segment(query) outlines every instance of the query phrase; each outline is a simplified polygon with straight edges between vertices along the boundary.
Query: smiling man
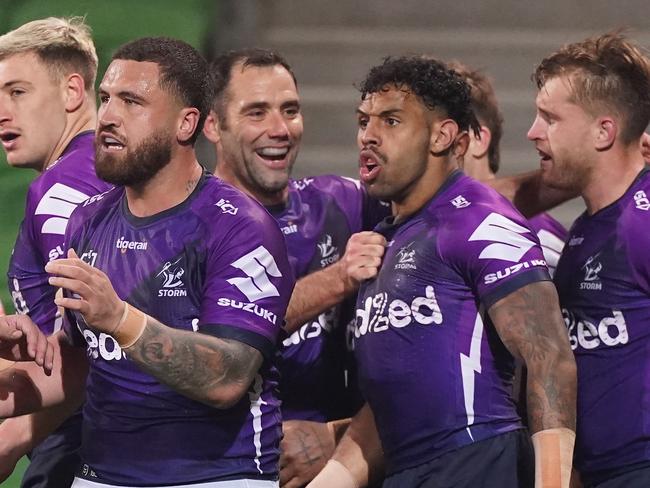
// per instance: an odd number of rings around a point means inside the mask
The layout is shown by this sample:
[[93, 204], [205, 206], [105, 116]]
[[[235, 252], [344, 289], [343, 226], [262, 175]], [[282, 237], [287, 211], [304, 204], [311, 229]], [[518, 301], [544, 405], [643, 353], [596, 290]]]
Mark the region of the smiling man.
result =
[[[361, 86], [362, 99], [358, 109], [358, 136], [360, 175], [369, 195], [392, 201], [393, 215], [375, 228], [389, 243], [376, 277], [361, 284], [356, 307], [355, 338], [361, 390], [368, 403], [352, 421], [334, 456], [310, 487], [362, 487], [378, 466], [376, 430], [381, 438], [386, 475], [383, 487], [489, 486], [514, 487], [538, 487], [568, 487], [571, 469], [575, 416], [575, 369], [558, 304], [537, 238], [526, 222], [504, 197], [458, 171], [455, 152], [461, 132], [479, 128], [471, 108], [469, 88], [456, 73], [434, 59], [410, 57], [390, 59], [371, 69]], [[511, 394], [515, 357], [525, 362], [529, 372], [528, 409], [532, 441], [519, 419]]]

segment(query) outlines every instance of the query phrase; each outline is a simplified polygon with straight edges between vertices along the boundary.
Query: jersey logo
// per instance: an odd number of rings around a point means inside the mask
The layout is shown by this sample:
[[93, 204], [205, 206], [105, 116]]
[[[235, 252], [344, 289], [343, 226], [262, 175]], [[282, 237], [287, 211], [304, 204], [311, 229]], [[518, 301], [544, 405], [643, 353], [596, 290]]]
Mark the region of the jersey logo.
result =
[[460, 195], [459, 195], [450, 201], [454, 207], [458, 209], [467, 207], [471, 204], [464, 196]]
[[514, 262], [518, 262], [531, 248], [535, 246], [534, 242], [521, 235], [530, 233], [530, 230], [499, 214], [493, 212], [485, 218], [469, 238], [469, 241], [490, 241], [492, 244], [487, 245], [479, 255], [479, 259], [496, 259]]
[[230, 201], [222, 198], [215, 205], [219, 207], [222, 211], [222, 213], [233, 215], [236, 215], [238, 212], [238, 207], [237, 207], [230, 203]]
[[320, 260], [321, 267], [325, 267], [339, 260], [340, 254], [337, 246], [333, 245], [333, 237], [329, 234], [325, 234], [317, 245], [322, 259]]
[[231, 263], [232, 266], [243, 271], [248, 276], [245, 278], [239, 277], [228, 279], [227, 282], [237, 287], [252, 302], [268, 297], [279, 296], [278, 289], [270, 282], [269, 275], [278, 278], [282, 276], [273, 257], [265, 247], [259, 245], [259, 247]]
[[162, 277], [163, 283], [158, 295], [160, 297], [183, 297], [187, 296], [187, 291], [184, 287], [184, 283], [182, 278], [185, 273], [184, 268], [178, 264], [181, 261], [182, 257], [173, 262], [168, 261], [164, 264], [162, 270], [155, 276]]
[[60, 183], [56, 183], [43, 195], [34, 213], [36, 215], [48, 215], [52, 216], [44, 222], [41, 231], [44, 234], [53, 234], [64, 235], [69, 218], [77, 206], [82, 202], [88, 199], [87, 195], [75, 189]]
[[412, 242], [407, 245], [400, 248], [396, 255], [398, 259], [398, 263], [394, 265], [394, 269], [416, 269], [415, 260], [415, 255], [416, 251], [411, 247], [416, 243]]
[[589, 257], [585, 262], [581, 269], [583, 269], [585, 273], [584, 279], [580, 286], [580, 290], [602, 290], [602, 283], [600, 280], [599, 274], [603, 267], [602, 263], [598, 259], [599, 253]]

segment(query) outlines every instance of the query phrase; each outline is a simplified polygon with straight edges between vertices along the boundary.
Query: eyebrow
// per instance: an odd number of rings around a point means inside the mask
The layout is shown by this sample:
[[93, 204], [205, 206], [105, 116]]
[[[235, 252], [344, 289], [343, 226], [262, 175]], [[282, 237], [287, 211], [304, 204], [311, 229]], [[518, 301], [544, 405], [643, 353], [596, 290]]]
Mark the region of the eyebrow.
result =
[[3, 88], [11, 87], [12, 86], [16, 84], [25, 84], [31, 86], [33, 86], [34, 85], [30, 82], [26, 80], [11, 80], [9, 81], [8, 81], [3, 84]]
[[[146, 103], [147, 101], [146, 99], [139, 95], [134, 92], [126, 90], [121, 91], [117, 92], [116, 96], [123, 99], [126, 98], [132, 99], [141, 103]], [[108, 92], [100, 87], [97, 95], [101, 95], [103, 94], [108, 95]]]
[[401, 113], [405, 110], [402, 109], [391, 109], [385, 110], [379, 113], [380, 114], [375, 114], [367, 113], [362, 110], [358, 107], [356, 111], [358, 115], [361, 115], [368, 116], [375, 115], [381, 117], [388, 117], [396, 114]]

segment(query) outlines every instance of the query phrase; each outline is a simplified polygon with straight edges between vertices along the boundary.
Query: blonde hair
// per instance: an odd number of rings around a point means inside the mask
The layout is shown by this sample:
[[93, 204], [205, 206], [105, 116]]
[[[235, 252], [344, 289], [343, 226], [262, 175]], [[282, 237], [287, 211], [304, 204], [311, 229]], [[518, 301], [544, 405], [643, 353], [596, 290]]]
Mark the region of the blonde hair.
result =
[[82, 17], [59, 18], [54, 16], [29, 22], [12, 31], [0, 36], [0, 60], [14, 55], [32, 52], [37, 55], [56, 79], [71, 73], [77, 73], [82, 76], [86, 90], [93, 90], [97, 72], [98, 60], [94, 44], [91, 37], [91, 30]]

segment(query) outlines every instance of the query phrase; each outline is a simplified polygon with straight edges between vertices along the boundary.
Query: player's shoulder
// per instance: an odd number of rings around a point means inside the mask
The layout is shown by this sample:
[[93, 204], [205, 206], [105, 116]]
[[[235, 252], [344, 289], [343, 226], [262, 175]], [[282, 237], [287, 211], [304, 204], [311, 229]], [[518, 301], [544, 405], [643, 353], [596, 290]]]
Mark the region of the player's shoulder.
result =
[[297, 191], [303, 194], [318, 194], [324, 197], [337, 199], [342, 198], [349, 198], [360, 195], [363, 191], [359, 181], [348, 177], [333, 175], [321, 175], [307, 177], [290, 181], [291, 190]]
[[264, 207], [254, 199], [240, 190], [218, 177], [206, 173], [203, 177], [199, 194], [192, 204], [192, 209], [206, 224], [220, 227], [221, 229], [246, 225], [259, 225], [273, 229], [278, 227], [275, 221]]
[[528, 228], [526, 220], [508, 200], [491, 187], [459, 172], [451, 176], [449, 180], [443, 185], [429, 205], [426, 213], [429, 218], [435, 218], [439, 224], [456, 231], [460, 229], [470, 229], [489, 218], [489, 222], [510, 221]]
[[621, 216], [625, 223], [632, 226], [639, 224], [647, 224], [650, 220], [650, 168], [646, 167], [631, 186], [618, 203], [621, 207]]
[[529, 219], [529, 223], [532, 229], [537, 233], [545, 231], [550, 233], [563, 240], [567, 237], [568, 232], [565, 226], [547, 212], [543, 212]]

